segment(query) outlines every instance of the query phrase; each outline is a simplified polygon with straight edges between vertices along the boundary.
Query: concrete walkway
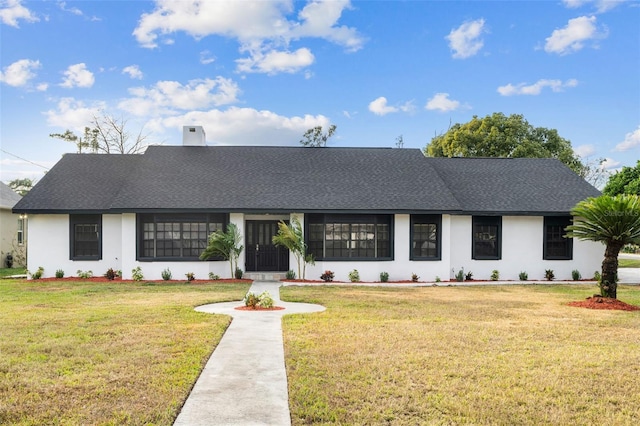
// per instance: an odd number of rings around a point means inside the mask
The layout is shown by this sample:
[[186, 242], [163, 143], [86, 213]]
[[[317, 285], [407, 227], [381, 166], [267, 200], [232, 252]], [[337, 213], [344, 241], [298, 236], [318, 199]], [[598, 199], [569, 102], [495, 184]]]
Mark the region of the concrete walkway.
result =
[[239, 301], [204, 305], [195, 309], [200, 312], [230, 315], [233, 320], [210, 358], [192, 390], [174, 424], [178, 426], [253, 425], [272, 425], [285, 426], [291, 424], [288, 397], [287, 379], [284, 360], [284, 352], [281, 319], [283, 315], [325, 311], [323, 306], [310, 304], [282, 302], [279, 297], [280, 282], [254, 282], [249, 291], [257, 294], [268, 291], [277, 305], [286, 309], [275, 311], [240, 311], [233, 308], [244, 305]]

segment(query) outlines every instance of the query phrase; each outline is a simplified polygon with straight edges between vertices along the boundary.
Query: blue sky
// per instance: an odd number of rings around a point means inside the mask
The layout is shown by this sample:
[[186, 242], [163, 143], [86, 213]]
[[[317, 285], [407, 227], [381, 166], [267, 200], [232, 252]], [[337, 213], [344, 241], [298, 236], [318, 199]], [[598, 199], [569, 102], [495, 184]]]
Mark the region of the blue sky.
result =
[[74, 145], [48, 136], [69, 129], [80, 135], [93, 116], [105, 114], [127, 120], [127, 129], [135, 135], [142, 129], [150, 143], [181, 144], [182, 125], [203, 125], [210, 145], [298, 145], [303, 133], [311, 127], [337, 125], [337, 131], [328, 146], [393, 147], [401, 134], [406, 148], [422, 148], [451, 125], [498, 112], [523, 115], [533, 126], [555, 128], [587, 162], [602, 157], [610, 170], [635, 163], [640, 155], [640, 4], [635, 1], [357, 1], [300, 2], [282, 1], [44, 1], [0, 0], [0, 180], [6, 182], [18, 178], [38, 179], [66, 153], [77, 151]]

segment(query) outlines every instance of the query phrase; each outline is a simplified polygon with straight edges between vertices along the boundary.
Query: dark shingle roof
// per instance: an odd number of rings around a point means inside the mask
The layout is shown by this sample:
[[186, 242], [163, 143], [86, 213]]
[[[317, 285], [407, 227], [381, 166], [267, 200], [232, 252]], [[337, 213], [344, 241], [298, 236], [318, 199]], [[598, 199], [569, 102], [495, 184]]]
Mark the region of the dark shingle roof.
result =
[[346, 212], [458, 212], [523, 214], [532, 213], [567, 213], [578, 201], [600, 193], [557, 160], [537, 159], [472, 159], [426, 158], [416, 149], [364, 148], [326, 148], [231, 146], [209, 147], [157, 146], [148, 148], [145, 155], [68, 154], [13, 209], [17, 212], [70, 212], [181, 211], [306, 212], [323, 211]]
[[5, 209], [11, 209], [22, 197], [11, 189], [10, 187], [2, 182], [0, 182], [0, 208]]

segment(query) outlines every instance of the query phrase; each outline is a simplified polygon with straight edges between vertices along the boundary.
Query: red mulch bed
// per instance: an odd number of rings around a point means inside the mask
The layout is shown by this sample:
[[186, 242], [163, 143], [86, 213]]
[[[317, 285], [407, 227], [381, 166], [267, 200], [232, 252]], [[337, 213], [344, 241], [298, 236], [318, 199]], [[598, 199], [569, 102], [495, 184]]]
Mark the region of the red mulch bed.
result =
[[112, 280], [108, 280], [106, 277], [98, 276], [89, 278], [69, 277], [57, 278], [53, 277], [47, 278], [41, 278], [38, 280], [31, 280], [34, 281], [43, 281], [48, 282], [52, 281], [57, 282], [73, 281], [76, 282], [80, 281], [89, 282], [104, 282], [125, 283], [133, 283], [138, 282], [143, 283], [147, 283], [151, 282], [156, 283], [190, 283], [194, 284], [215, 283], [244, 283], [251, 282], [254, 280], [244, 279], [229, 279], [207, 280], [193, 280], [189, 282], [186, 278], [183, 280], [148, 280], [144, 279], [140, 281], [128, 280], [124, 280], [120, 278], [116, 278]]
[[589, 309], [611, 310], [634, 311], [640, 310], [640, 307], [628, 304], [617, 299], [610, 298], [604, 297], [597, 295], [588, 298], [584, 301], [580, 301], [572, 302], [568, 303], [569, 306], [581, 307]]
[[234, 308], [235, 310], [248, 311], [270, 311], [283, 310], [286, 308], [282, 307], [276, 306], [269, 308], [262, 307], [256, 306], [255, 307], [249, 306], [240, 306]]

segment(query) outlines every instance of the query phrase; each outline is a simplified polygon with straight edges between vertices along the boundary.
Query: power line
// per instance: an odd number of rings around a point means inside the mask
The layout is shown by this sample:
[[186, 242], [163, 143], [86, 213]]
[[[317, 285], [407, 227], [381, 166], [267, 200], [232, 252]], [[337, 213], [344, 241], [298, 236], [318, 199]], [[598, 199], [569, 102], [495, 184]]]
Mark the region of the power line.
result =
[[29, 160], [26, 159], [19, 156], [6, 151], [6, 150], [0, 148], [0, 151], [4, 152], [4, 153], [19, 159], [26, 162], [42, 168], [46, 170], [47, 171], [49, 171], [50, 170], [46, 167]]

